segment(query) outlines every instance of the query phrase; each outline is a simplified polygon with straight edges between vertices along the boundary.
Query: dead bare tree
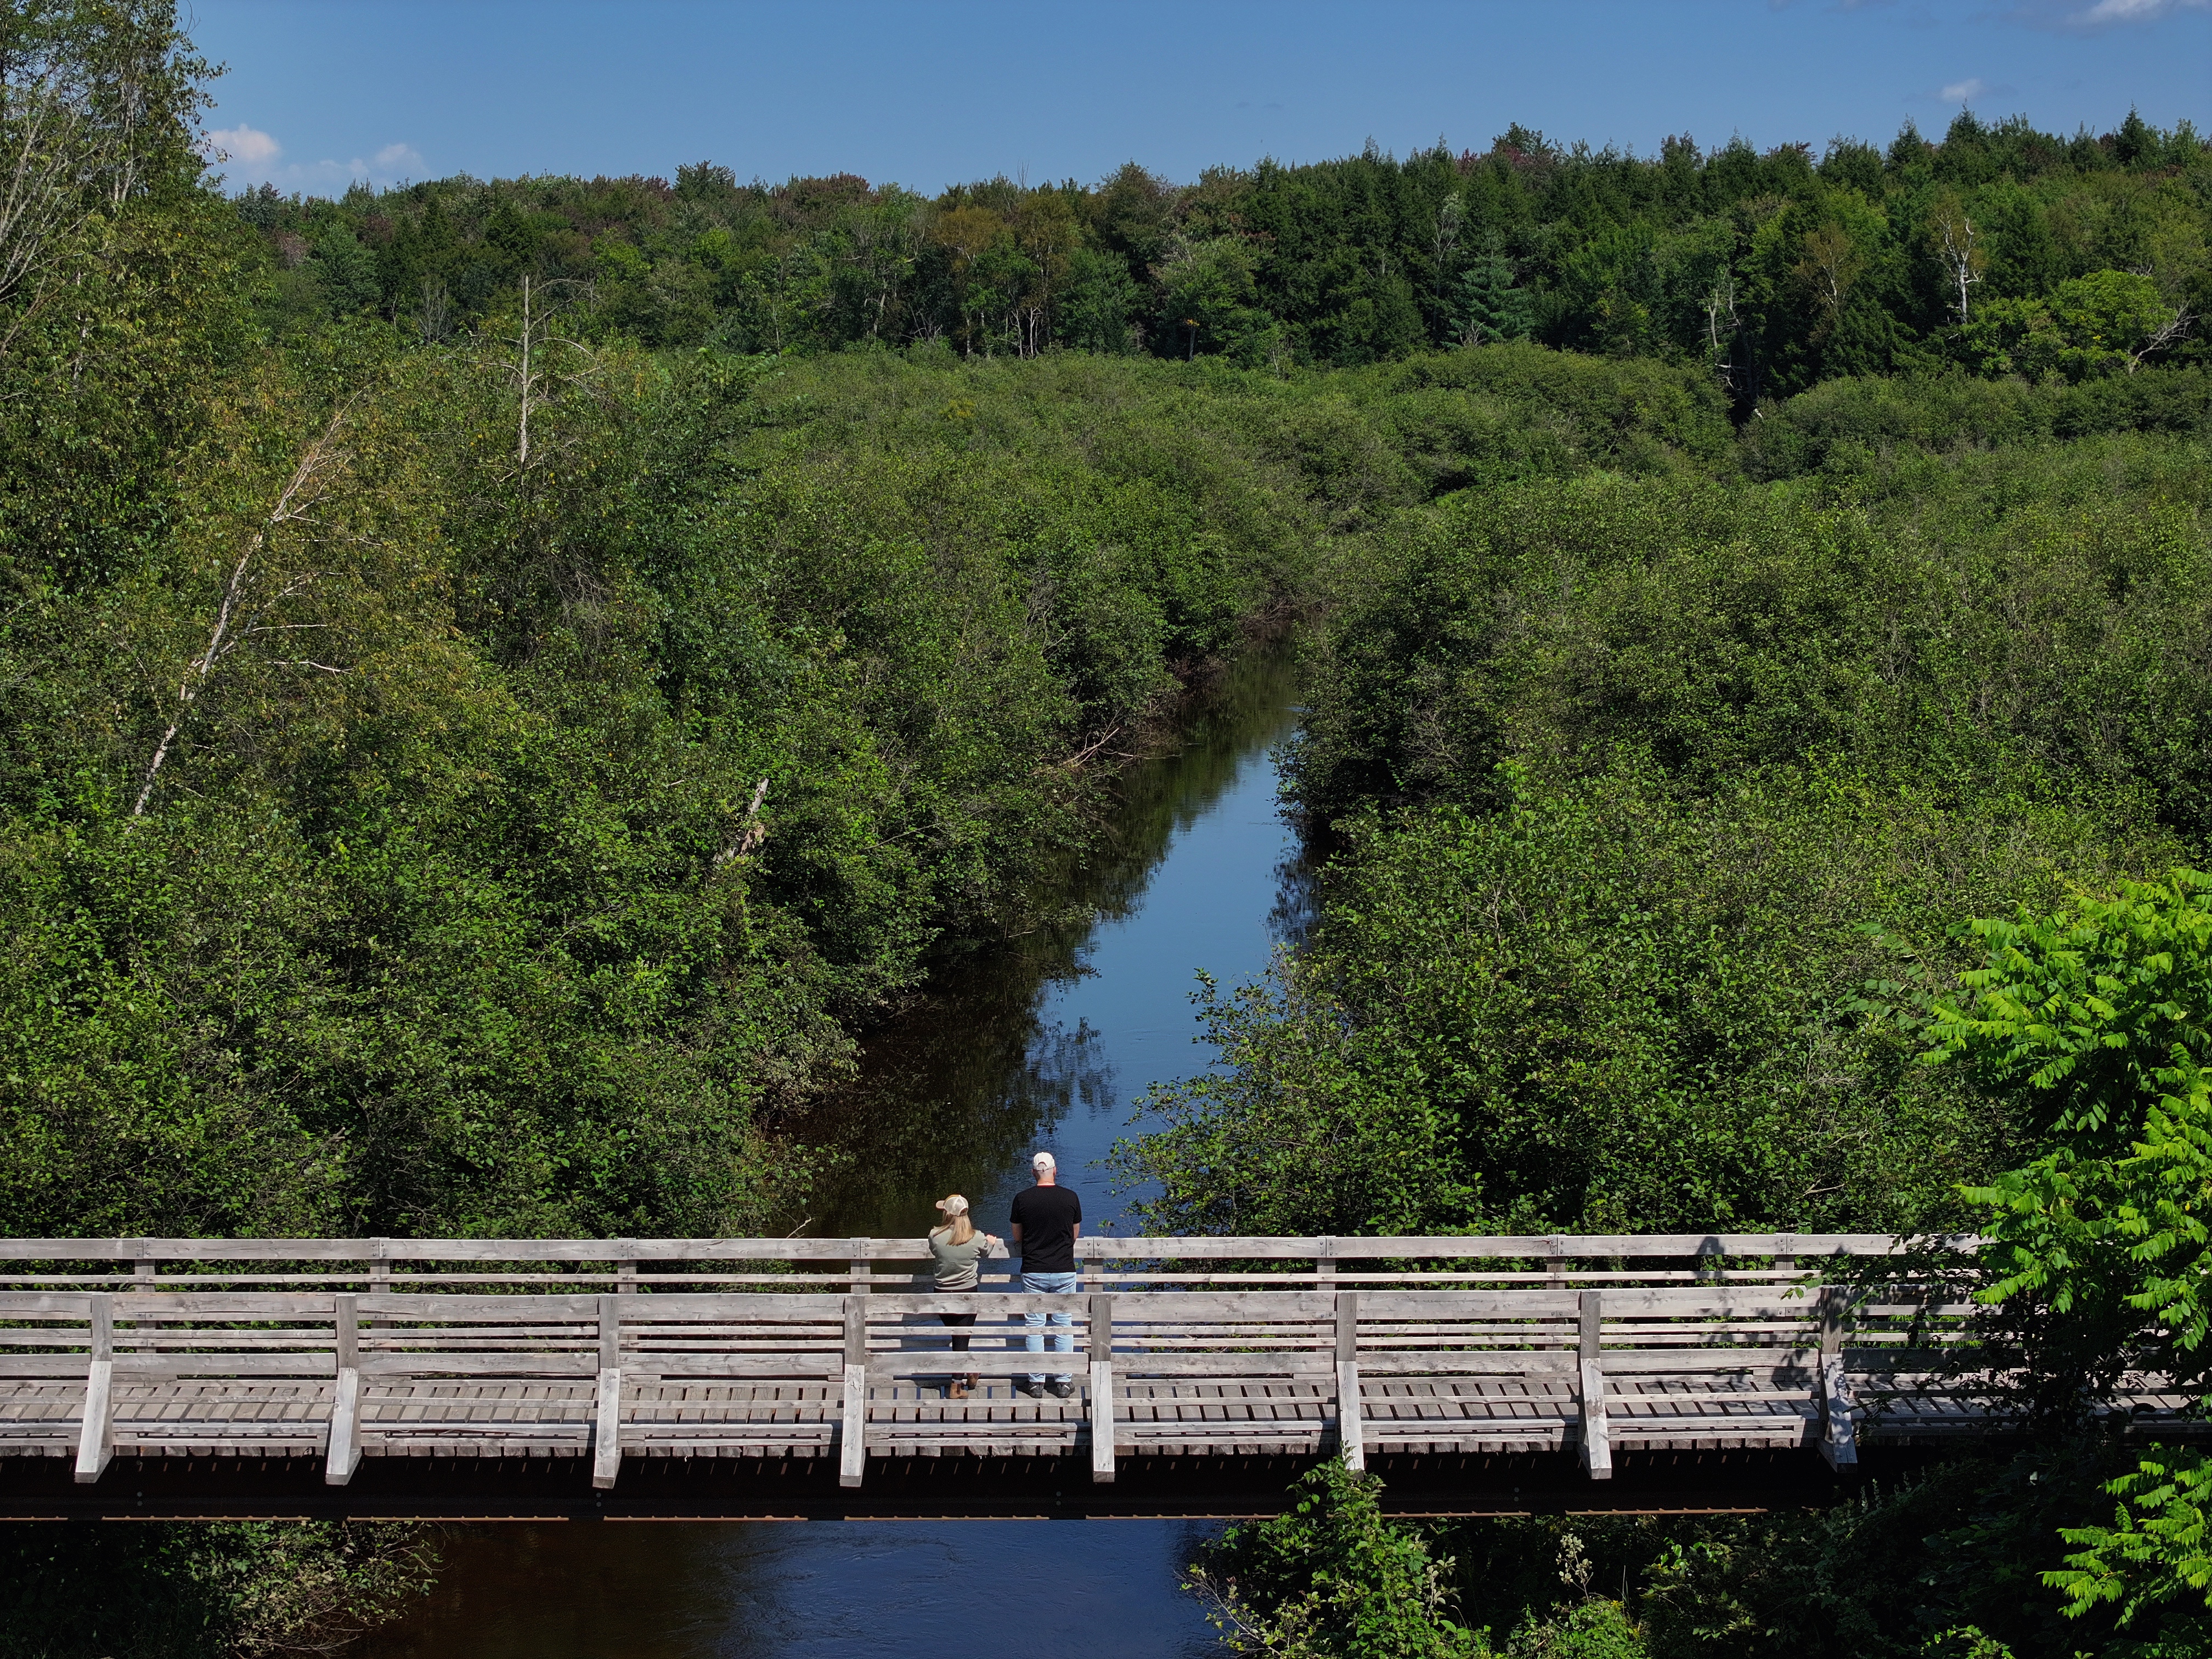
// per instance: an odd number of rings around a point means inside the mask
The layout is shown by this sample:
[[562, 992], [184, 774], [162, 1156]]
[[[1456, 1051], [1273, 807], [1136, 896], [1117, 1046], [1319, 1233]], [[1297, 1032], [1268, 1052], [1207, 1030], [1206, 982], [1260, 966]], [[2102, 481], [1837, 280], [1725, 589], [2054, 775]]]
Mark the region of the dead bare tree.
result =
[[1975, 231], [1961, 204], [1954, 198], [1948, 198], [1938, 205], [1931, 229], [1931, 240], [1945, 266], [1950, 284], [1955, 289], [1955, 307], [1960, 327], [1963, 330], [1969, 321], [1969, 289], [1980, 283], [1987, 256], [1977, 244]]
[[[232, 568], [221, 597], [206, 647], [189, 665], [179, 685], [173, 716], [151, 755], [131, 813], [133, 818], [143, 816], [167, 757], [220, 666], [252, 637], [276, 629], [258, 621], [270, 605], [297, 592], [306, 578], [265, 594], [257, 592], [260, 558], [271, 538], [286, 526], [307, 521], [334, 478], [354, 458], [337, 443], [349, 405], [340, 409], [320, 434], [308, 445], [271, 509], [254, 528]], [[283, 665], [307, 666], [333, 674], [343, 671], [320, 663], [300, 659]]]
[[2184, 304], [2177, 307], [2172, 316], [2154, 331], [2141, 348], [2128, 355], [2128, 373], [2132, 375], [2152, 354], [2173, 345], [2188, 336], [2196, 319]]
[[577, 380], [577, 373], [558, 373], [550, 367], [557, 348], [584, 356], [589, 367], [591, 355], [585, 344], [554, 331], [562, 307], [557, 302], [547, 303], [547, 289], [557, 291], [578, 286], [565, 279], [551, 283], [537, 283], [526, 274], [520, 283], [521, 313], [517, 335], [500, 337], [517, 349], [515, 380], [519, 395], [516, 465], [518, 473], [526, 472], [531, 465], [533, 443], [532, 423], [532, 411], [548, 403], [554, 383]]
[[1736, 305], [1736, 289], [1732, 273], [1723, 267], [1700, 303], [1707, 320], [1709, 349], [1717, 374], [1725, 389], [1734, 395], [1739, 391], [1732, 348], [1741, 327]]

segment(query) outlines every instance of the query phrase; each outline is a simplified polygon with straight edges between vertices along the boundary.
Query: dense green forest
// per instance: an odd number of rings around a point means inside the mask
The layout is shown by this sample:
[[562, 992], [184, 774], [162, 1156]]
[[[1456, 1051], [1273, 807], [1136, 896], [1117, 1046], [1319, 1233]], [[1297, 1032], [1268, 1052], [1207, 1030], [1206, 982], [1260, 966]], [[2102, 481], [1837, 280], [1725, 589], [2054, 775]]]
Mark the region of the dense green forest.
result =
[[[2080, 1280], [2081, 1316], [2031, 1321], [2039, 1362], [2091, 1401], [2114, 1319], [2200, 1284], [2207, 951], [2201, 890], [2166, 872], [2212, 858], [2212, 369], [2194, 320], [2212, 298], [2212, 151], [2187, 127], [2058, 137], [1963, 115], [1937, 143], [1597, 154], [1514, 127], [1486, 148], [1038, 187], [990, 180], [926, 197], [845, 176], [765, 186], [704, 162], [663, 179], [449, 179], [327, 201], [226, 191], [198, 136], [208, 75], [162, 3], [12, 0], [0, 10], [0, 135], [23, 199], [0, 235], [0, 1228], [16, 1234], [701, 1234], [789, 1228], [823, 1158], [794, 1132], [878, 1022], [948, 964], [1032, 924], [1041, 880], [1102, 835], [1120, 761], [1159, 744], [1240, 652], [1295, 635], [1308, 688], [1289, 800], [1323, 865], [1312, 929], [1267, 983], [1214, 997], [1224, 1067], [1158, 1092], [1125, 1158], [1161, 1225], [1225, 1231], [2002, 1224], [2014, 1308]], [[1293, 1654], [1829, 1655], [2193, 1653], [2202, 1583], [2164, 1547], [2089, 1535], [2128, 1466], [2060, 1413], [2039, 1445], [1819, 1514], [1741, 1521], [1393, 1528], [1356, 1482], [1318, 1474], [1283, 1522], [1234, 1534], [1203, 1572], [1237, 1639]], [[373, 1620], [432, 1569], [401, 1528], [0, 1530], [0, 1655], [178, 1655], [292, 1650]], [[2012, 975], [2068, 1005], [2117, 1068], [2040, 1054]], [[98, 1630], [54, 1628], [70, 1582], [118, 1584]], [[2157, 1525], [2197, 1512], [2194, 1465], [2136, 1504]], [[2145, 988], [2124, 1021], [2071, 979], [2083, 963]], [[2127, 1265], [2146, 1213], [2168, 1255]]]
[[846, 174], [767, 185], [706, 161], [661, 178], [449, 179], [305, 202], [263, 185], [239, 202], [269, 267], [264, 316], [286, 329], [368, 311], [434, 342], [502, 308], [524, 277], [590, 295], [591, 333], [660, 346], [777, 352], [939, 344], [969, 356], [1034, 357], [1054, 350], [1222, 357], [1241, 365], [1358, 367], [1439, 348], [1525, 338], [1561, 349], [1698, 364], [1744, 409], [1839, 375], [1939, 373], [2069, 377], [2206, 360], [2207, 343], [2185, 325], [2212, 301], [2200, 138], [2186, 126], [2160, 132], [2131, 114], [2111, 133], [2063, 137], [1962, 112], [1937, 143], [1906, 126], [1885, 149], [1838, 139], [1818, 157], [1803, 143], [1759, 153], [1740, 138], [1714, 151], [1669, 138], [1656, 158], [1559, 144], [1516, 125], [1479, 153], [1443, 144], [1400, 160], [1376, 151], [1316, 165], [1210, 168], [1195, 185], [1175, 185], [1131, 163], [1103, 182], [1021, 186], [1000, 177], [925, 196]]

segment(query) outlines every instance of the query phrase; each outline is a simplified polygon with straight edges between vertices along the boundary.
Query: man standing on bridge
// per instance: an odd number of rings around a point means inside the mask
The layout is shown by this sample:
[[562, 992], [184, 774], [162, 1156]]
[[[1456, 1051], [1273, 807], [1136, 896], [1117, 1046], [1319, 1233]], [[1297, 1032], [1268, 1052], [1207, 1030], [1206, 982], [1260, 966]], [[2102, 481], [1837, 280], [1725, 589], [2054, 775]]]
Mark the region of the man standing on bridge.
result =
[[[1074, 1248], [1080, 1231], [1081, 1207], [1077, 1194], [1057, 1184], [1055, 1159], [1050, 1152], [1040, 1152], [1032, 1159], [1036, 1185], [1016, 1195], [1011, 1208], [1010, 1243], [1021, 1255], [1023, 1291], [1034, 1294], [1073, 1294], [1078, 1285]], [[1028, 1352], [1044, 1352], [1046, 1321], [1060, 1328], [1051, 1335], [1053, 1352], [1072, 1352], [1072, 1317], [1066, 1311], [1024, 1313]], [[1051, 1379], [1050, 1392], [1065, 1400], [1074, 1393], [1070, 1375], [1062, 1373]], [[1047, 1386], [1044, 1374], [1033, 1372], [1018, 1386], [1024, 1394], [1038, 1396]]]

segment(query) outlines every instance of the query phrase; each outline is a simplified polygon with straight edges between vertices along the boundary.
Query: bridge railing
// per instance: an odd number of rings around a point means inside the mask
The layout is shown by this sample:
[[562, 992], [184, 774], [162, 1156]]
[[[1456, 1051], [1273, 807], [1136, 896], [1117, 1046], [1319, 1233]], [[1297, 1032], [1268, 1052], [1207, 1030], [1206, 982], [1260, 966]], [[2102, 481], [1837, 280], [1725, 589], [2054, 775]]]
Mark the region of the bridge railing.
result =
[[[1900, 1249], [1887, 1236], [1711, 1233], [1705, 1236], [1085, 1238], [1079, 1291], [1055, 1297], [1011, 1290], [1012, 1263], [996, 1263], [978, 1291], [937, 1292], [915, 1271], [927, 1253], [921, 1239], [352, 1240], [0, 1239], [0, 1378], [84, 1383], [77, 1478], [95, 1480], [113, 1453], [117, 1378], [328, 1383], [327, 1478], [349, 1480], [362, 1455], [363, 1398], [393, 1379], [564, 1380], [595, 1389], [594, 1480], [612, 1484], [626, 1443], [625, 1389], [685, 1379], [819, 1384], [836, 1396], [826, 1418], [848, 1484], [860, 1481], [869, 1443], [871, 1389], [954, 1370], [997, 1378], [1079, 1368], [1085, 1374], [1094, 1475], [1113, 1476], [1116, 1405], [1134, 1384], [1182, 1378], [1281, 1380], [1329, 1402], [1346, 1461], [1437, 1433], [1369, 1420], [1364, 1390], [1416, 1378], [1449, 1390], [1468, 1379], [1513, 1377], [1534, 1391], [1516, 1420], [1575, 1441], [1593, 1478], [1611, 1474], [1607, 1399], [1725, 1376], [1729, 1411], [1757, 1410], [1778, 1437], [1812, 1432], [1832, 1463], [1856, 1461], [1855, 1374], [1907, 1388], [1952, 1370], [1973, 1308], [1943, 1273], [1856, 1290], [1836, 1269]], [[1026, 1331], [978, 1323], [974, 1350], [948, 1355], [945, 1312], [1010, 1322], [1030, 1312], [1065, 1316], [1076, 1351], [1065, 1359], [1023, 1350]]]

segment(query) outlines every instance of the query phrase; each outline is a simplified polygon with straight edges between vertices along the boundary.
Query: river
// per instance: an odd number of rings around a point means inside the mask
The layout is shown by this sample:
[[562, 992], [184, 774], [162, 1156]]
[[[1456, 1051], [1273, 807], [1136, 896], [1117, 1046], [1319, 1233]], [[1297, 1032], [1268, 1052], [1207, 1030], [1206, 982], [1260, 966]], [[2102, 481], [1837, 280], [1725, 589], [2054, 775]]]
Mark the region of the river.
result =
[[[826, 1177], [809, 1233], [881, 1237], [919, 1235], [934, 1218], [932, 1200], [955, 1189], [970, 1196], [981, 1224], [1000, 1234], [1034, 1150], [1053, 1151], [1093, 1228], [1115, 1224], [1131, 1195], [1109, 1194], [1101, 1163], [1148, 1082], [1188, 1073], [1206, 1062], [1190, 998], [1200, 969], [1228, 984], [1256, 977], [1297, 915], [1296, 844], [1277, 812], [1274, 750], [1292, 721], [1290, 666], [1274, 653], [1249, 661], [1228, 680], [1173, 753], [1130, 769], [1109, 836], [1047, 896], [1050, 923], [940, 979], [937, 994], [868, 1044], [859, 1085], [812, 1129], [842, 1159]], [[1176, 1588], [1179, 1570], [1211, 1529], [1174, 1521], [524, 1524], [478, 1528], [447, 1539], [439, 1587], [408, 1615], [357, 1650], [373, 1659], [901, 1659], [923, 1651], [975, 1659], [1109, 1659], [1204, 1653], [1212, 1636], [1197, 1605]]]

